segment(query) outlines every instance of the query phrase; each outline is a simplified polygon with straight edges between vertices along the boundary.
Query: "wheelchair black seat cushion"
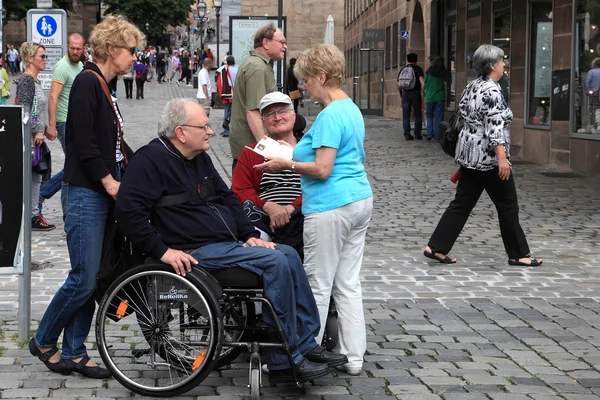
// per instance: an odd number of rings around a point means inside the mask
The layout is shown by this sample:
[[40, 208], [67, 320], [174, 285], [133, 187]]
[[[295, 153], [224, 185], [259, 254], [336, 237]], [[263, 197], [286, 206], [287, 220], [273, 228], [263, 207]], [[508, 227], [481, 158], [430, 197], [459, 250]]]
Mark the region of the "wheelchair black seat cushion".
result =
[[230, 268], [224, 268], [216, 270], [208, 271], [220, 284], [224, 288], [247, 289], [263, 289], [262, 278], [257, 274], [239, 267], [232, 267]]
[[[228, 267], [210, 271], [200, 268], [203, 276], [210, 276], [223, 288], [246, 289], [263, 289], [262, 278], [257, 274], [239, 267]], [[163, 264], [161, 261], [147, 257], [145, 264]], [[218, 293], [220, 297], [220, 290], [217, 290], [211, 282], [206, 282], [211, 286], [214, 293]]]

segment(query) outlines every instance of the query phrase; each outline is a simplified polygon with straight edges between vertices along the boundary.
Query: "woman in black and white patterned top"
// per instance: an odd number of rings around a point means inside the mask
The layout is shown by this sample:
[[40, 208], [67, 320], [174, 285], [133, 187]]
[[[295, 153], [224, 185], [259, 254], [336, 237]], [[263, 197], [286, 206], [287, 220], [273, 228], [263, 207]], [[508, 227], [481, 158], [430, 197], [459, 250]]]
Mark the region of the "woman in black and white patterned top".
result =
[[443, 263], [456, 263], [456, 258], [447, 256], [484, 189], [495, 205], [498, 212], [501, 234], [510, 265], [537, 266], [542, 265], [542, 260], [531, 257], [526, 238], [519, 222], [517, 194], [510, 164], [510, 125], [512, 118], [512, 113], [498, 83], [504, 72], [504, 53], [500, 48], [490, 45], [481, 45], [473, 55], [473, 66], [479, 77], [468, 85], [464, 91], [459, 104], [459, 113], [464, 125], [460, 133], [456, 149], [456, 161], [460, 166], [460, 177], [455, 198], [450, 204], [439, 222], [424, 252], [425, 256]]

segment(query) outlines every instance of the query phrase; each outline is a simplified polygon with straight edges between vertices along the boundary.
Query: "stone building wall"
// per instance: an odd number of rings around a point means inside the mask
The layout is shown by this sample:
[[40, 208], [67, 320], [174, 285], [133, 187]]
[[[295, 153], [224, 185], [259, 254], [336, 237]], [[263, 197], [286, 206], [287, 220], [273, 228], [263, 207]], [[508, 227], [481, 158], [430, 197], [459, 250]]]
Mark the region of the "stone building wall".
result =
[[[344, 13], [344, 0], [330, 0], [326, 1], [306, 0], [298, 0], [296, 1], [284, 1], [283, 15], [287, 17], [287, 25], [288, 59], [297, 56], [299, 52], [314, 44], [323, 43], [328, 14], [334, 17], [334, 32], [335, 44], [343, 51], [344, 35], [343, 17]], [[246, 16], [265, 16], [277, 16], [277, 0], [242, 0], [241, 15]]]

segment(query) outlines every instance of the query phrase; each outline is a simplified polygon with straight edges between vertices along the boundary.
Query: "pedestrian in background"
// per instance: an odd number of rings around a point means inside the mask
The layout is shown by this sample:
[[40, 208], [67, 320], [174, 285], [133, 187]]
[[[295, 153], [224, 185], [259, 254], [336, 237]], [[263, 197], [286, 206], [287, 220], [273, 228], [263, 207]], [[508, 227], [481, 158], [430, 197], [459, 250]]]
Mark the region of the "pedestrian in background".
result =
[[7, 66], [5, 62], [0, 65], [0, 75], [1, 97], [1, 104], [6, 106], [8, 100], [10, 96], [10, 80], [9, 75], [7, 71]]
[[304, 265], [319, 311], [321, 326], [317, 342], [321, 343], [329, 310], [330, 299], [333, 295], [338, 314], [338, 324], [340, 353], [347, 356], [348, 362], [342, 368], [351, 375], [358, 375], [362, 372], [364, 354], [366, 350], [366, 334], [360, 277], [367, 228], [371, 219], [373, 204], [372, 190], [363, 165], [365, 154], [364, 150], [365, 124], [360, 110], [341, 88], [344, 78], [345, 63], [343, 54], [335, 45], [318, 44], [300, 54], [294, 72], [298, 78], [303, 80], [312, 100], [320, 103], [324, 106], [311, 127], [294, 148], [292, 160], [276, 158], [254, 167], [262, 171], [271, 173], [286, 170], [301, 174], [302, 210], [304, 217]]
[[[402, 118], [405, 140], [422, 139], [421, 131], [422, 129], [422, 95], [425, 89], [423, 69], [417, 65], [418, 57], [414, 52], [407, 55], [407, 65], [398, 73], [397, 84], [400, 94], [402, 102], [403, 117]], [[411, 134], [411, 111], [414, 111], [414, 138]]]
[[133, 68], [135, 72], [136, 92], [136, 99], [144, 99], [144, 85], [147, 79], [148, 73], [148, 66], [147, 64], [148, 60], [141, 57], [139, 57]]
[[[295, 92], [299, 90], [298, 84], [299, 84], [298, 80], [295, 75], [293, 70], [296, 64], [296, 58], [290, 58], [290, 65], [288, 69], [287, 78], [287, 92], [289, 96], [293, 97], [291, 92]], [[298, 108], [301, 96], [293, 99], [293, 105], [295, 114], [298, 112]]]
[[[94, 63], [88, 62], [73, 83], [69, 104], [66, 133], [66, 153], [63, 188], [61, 194], [67, 245], [71, 264], [71, 269], [62, 287], [57, 291], [43, 316], [36, 333], [29, 343], [29, 349], [32, 355], [37, 356], [52, 371], [67, 375], [76, 372], [90, 378], [105, 379], [111, 376], [107, 370], [96, 365], [88, 356], [85, 341], [89, 333], [95, 310], [95, 299], [96, 277], [99, 271], [106, 220], [119, 192], [122, 168], [133, 153], [123, 140], [123, 121], [115, 101], [107, 92], [108, 81], [128, 71], [135, 59], [135, 48], [142, 48], [143, 34], [122, 16], [108, 16], [95, 26], [90, 36], [90, 42]], [[60, 334], [64, 333], [61, 353], [56, 346]]]
[[513, 115], [503, 95], [498, 82], [504, 74], [504, 51], [498, 47], [486, 44], [479, 47], [473, 55], [473, 67], [479, 77], [466, 87], [459, 103], [459, 116], [464, 123], [459, 135], [455, 159], [460, 166], [460, 174], [455, 197], [442, 216], [424, 251], [425, 256], [443, 263], [455, 263], [457, 259], [448, 255], [484, 189], [497, 208], [501, 235], [508, 258], [508, 265], [531, 266], [538, 266], [542, 264], [542, 259], [531, 257], [529, 247], [519, 220], [519, 209], [516, 190], [510, 162], [510, 126]]
[[205, 111], [207, 116], [210, 117], [211, 105], [212, 84], [210, 77], [209, 72], [212, 67], [213, 60], [209, 58], [205, 58], [203, 64], [203, 68], [199, 71], [198, 78], [198, 84], [197, 99], [199, 104], [203, 107]]
[[229, 54], [226, 58], [226, 64], [217, 70], [217, 91], [221, 99], [223, 106], [224, 106], [223, 137], [229, 137], [229, 127], [231, 116], [231, 109], [234, 87], [238, 69], [235, 65], [235, 58]]
[[184, 80], [185, 78], [186, 82], [186, 86], [190, 86], [191, 76], [190, 61], [189, 52], [186, 50], [184, 50], [180, 59], [181, 63], [181, 69], [182, 71], [180, 79], [178, 80], [178, 84]]
[[425, 82], [426, 122], [427, 140], [438, 140], [439, 125], [443, 119], [445, 102], [446, 84], [449, 80], [449, 74], [445, 67], [443, 57], [436, 57], [425, 73], [424, 84]]
[[[50, 140], [58, 139], [61, 145], [63, 152], [65, 152], [65, 138], [66, 124], [68, 112], [68, 104], [72, 85], [76, 76], [81, 72], [83, 65], [80, 60], [84, 50], [85, 39], [80, 33], [73, 33], [68, 36], [67, 43], [67, 55], [57, 62], [53, 70], [52, 80], [48, 100], [49, 125], [47, 131], [47, 135]], [[40, 214], [42, 214], [42, 206], [44, 201], [51, 198], [61, 189], [64, 173], [62, 169], [47, 182], [42, 184], [39, 201], [39, 206]]]
[[19, 71], [18, 67], [18, 63], [19, 51], [14, 48], [14, 45], [10, 45], [10, 47], [7, 51], [7, 59], [9, 63], [10, 74], [14, 76]]
[[[171, 68], [171, 74], [168, 81], [172, 82], [179, 70], [181, 63], [179, 56], [178, 50], [174, 50], [172, 54], [172, 56], [170, 60]], [[176, 79], [176, 82], [179, 86], [179, 83]]]
[[47, 57], [45, 46], [32, 42], [24, 42], [20, 49], [22, 59], [26, 66], [25, 72], [18, 79], [16, 93], [19, 105], [23, 107], [25, 115], [29, 115], [31, 130], [32, 154], [33, 159], [30, 200], [31, 229], [35, 231], [47, 231], [55, 229], [55, 225], [49, 224], [40, 212], [39, 205], [40, 190], [43, 174], [49, 171], [50, 165], [49, 161], [50, 151], [44, 141], [48, 126], [48, 101], [37, 74], [45, 69]]
[[132, 99], [133, 85], [134, 80], [135, 76], [135, 69], [134, 71], [133, 65], [122, 77], [125, 86], [126, 98], [127, 99]]

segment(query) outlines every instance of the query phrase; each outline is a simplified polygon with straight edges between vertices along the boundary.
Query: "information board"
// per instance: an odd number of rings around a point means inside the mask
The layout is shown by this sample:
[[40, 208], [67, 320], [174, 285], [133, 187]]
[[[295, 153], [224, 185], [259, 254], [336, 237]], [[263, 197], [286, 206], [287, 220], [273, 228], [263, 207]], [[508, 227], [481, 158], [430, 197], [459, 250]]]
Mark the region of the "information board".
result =
[[18, 255], [21, 242], [24, 206], [23, 193], [23, 139], [22, 108], [18, 106], [0, 106], [0, 188], [10, 188], [10, 190], [0, 190], [0, 267], [17, 267], [20, 262]]

